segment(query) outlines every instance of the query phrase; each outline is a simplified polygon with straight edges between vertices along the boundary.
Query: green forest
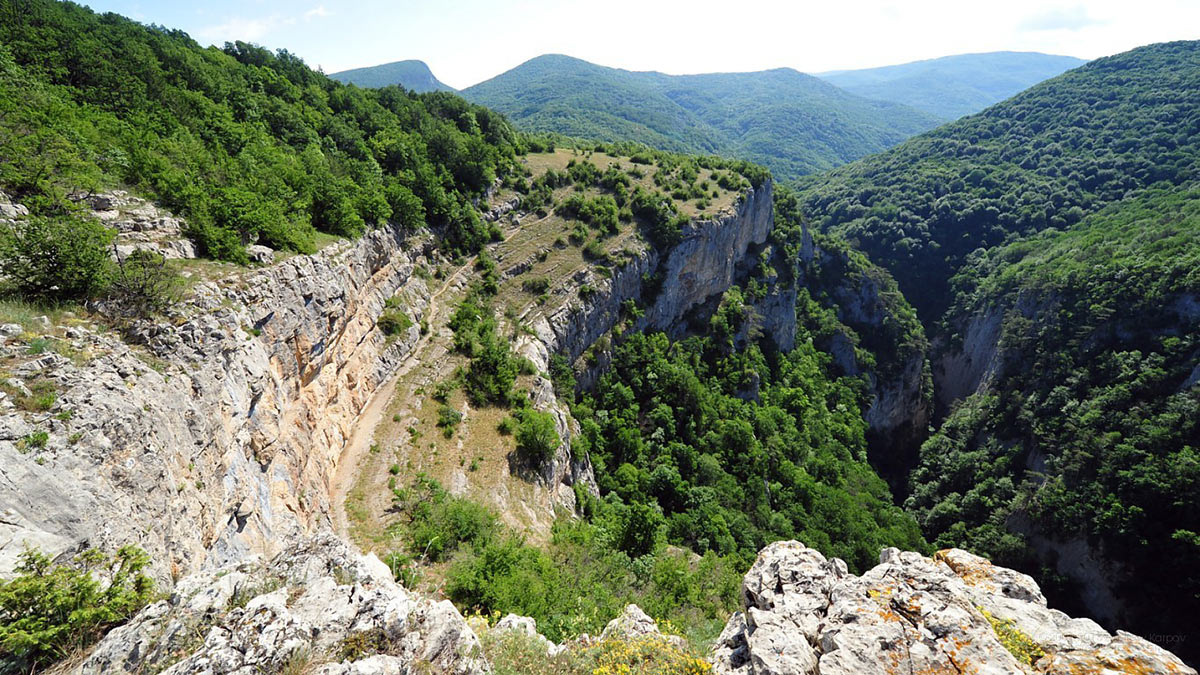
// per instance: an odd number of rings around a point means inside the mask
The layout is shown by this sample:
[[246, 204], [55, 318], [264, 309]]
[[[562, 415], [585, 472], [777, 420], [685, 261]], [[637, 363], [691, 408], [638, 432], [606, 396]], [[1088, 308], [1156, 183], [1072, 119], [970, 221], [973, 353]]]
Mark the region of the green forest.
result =
[[1200, 43], [1157, 44], [1089, 63], [978, 114], [915, 138], [887, 152], [800, 182], [799, 209], [822, 231], [851, 243], [893, 273], [933, 339], [933, 363], [964, 350], [969, 327], [994, 315], [1000, 322], [997, 351], [1000, 369], [981, 390], [941, 410], [907, 477], [905, 507], [935, 547], [961, 546], [1037, 576], [1056, 606], [1087, 614], [1078, 582], [1057, 569], [1056, 545], [1082, 541], [1106, 563], [1123, 606], [1104, 620], [1147, 635], [1187, 623], [1200, 606], [1195, 505], [1200, 499], [1196, 452], [1200, 446], [1195, 369], [1200, 332], [1196, 189], [1200, 136]]
[[[1150, 633], [1189, 622], [1200, 594], [1200, 515], [1195, 507], [1200, 488], [1200, 389], [1194, 386], [1197, 353], [1200, 348], [1200, 238], [1200, 190], [1195, 187], [1150, 190], [1142, 196], [1114, 204], [1062, 232], [1049, 232], [975, 256], [954, 281], [959, 293], [948, 322], [954, 326], [983, 311], [1003, 314], [1000, 348], [1005, 366], [998, 385], [959, 404], [923, 448], [906, 506], [937, 546], [965, 546], [1006, 564], [1037, 570], [1041, 564], [1018, 531], [1068, 540], [1082, 537], [1128, 568], [1121, 584], [1138, 589], [1124, 619]], [[1064, 588], [1059, 597], [1069, 602], [1072, 589]]]
[[1097, 60], [1030, 89], [979, 114], [946, 125], [908, 141], [890, 151], [801, 181], [802, 206], [814, 225], [845, 238], [891, 272], [926, 323], [936, 322], [953, 301], [950, 280], [972, 251], [993, 247], [1047, 228], [1065, 228], [1133, 191], [1161, 183], [1180, 185], [1197, 178], [1200, 143], [1200, 52], [1193, 41], [1155, 45]]
[[753, 73], [732, 73], [678, 76], [607, 68], [562, 55], [542, 55], [492, 79], [463, 90], [463, 97], [502, 112], [523, 129], [605, 141], [629, 141], [676, 152], [719, 154], [763, 164], [782, 180], [831, 168], [895, 145], [913, 134], [935, 127], [939, 118], [902, 105], [857, 97], [809, 75], [785, 68]]
[[427, 224], [439, 229], [449, 250], [470, 254], [497, 236], [479, 218], [470, 201], [508, 170], [521, 142], [502, 116], [447, 93], [413, 94], [398, 87], [364, 90], [338, 83], [314, 71], [295, 56], [240, 42], [204, 49], [182, 32], [142, 25], [114, 14], [96, 14], [76, 4], [40, 0], [5, 6], [7, 14], [0, 24], [0, 184], [36, 216], [62, 220], [75, 210], [72, 195], [120, 185], [132, 186], [187, 219], [188, 231], [208, 257], [245, 263], [245, 244], [256, 242], [289, 251], [312, 252], [316, 232], [355, 237], [371, 225], [392, 222], [414, 229]]

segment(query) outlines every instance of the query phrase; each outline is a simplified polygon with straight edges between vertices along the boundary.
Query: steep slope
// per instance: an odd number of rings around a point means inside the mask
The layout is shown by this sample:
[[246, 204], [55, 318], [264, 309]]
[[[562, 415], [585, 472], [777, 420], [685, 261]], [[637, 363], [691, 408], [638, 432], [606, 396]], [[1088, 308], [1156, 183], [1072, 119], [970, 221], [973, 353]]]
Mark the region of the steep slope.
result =
[[454, 89], [438, 80], [426, 64], [419, 60], [403, 60], [380, 65], [340, 71], [329, 75], [334, 80], [367, 88], [378, 88], [398, 84], [408, 90], [420, 93], [435, 91], [455, 91]]
[[[921, 519], [925, 531], [943, 545], [967, 545], [1004, 563], [1033, 567], [1045, 565], [1087, 590], [1082, 596], [1053, 587], [1057, 597], [1084, 605], [1093, 617], [1155, 635], [1166, 635], [1200, 611], [1200, 555], [1196, 501], [1200, 496], [1200, 386], [1200, 189], [1157, 189], [1110, 207], [1061, 232], [1050, 232], [982, 254], [958, 276], [960, 294], [948, 321], [956, 332], [936, 368], [944, 389], [967, 395], [923, 448], [907, 506]], [[1195, 647], [1183, 644], [1174, 647], [1195, 659]]]
[[462, 92], [468, 99], [501, 111], [523, 128], [608, 141], [629, 140], [676, 151], [715, 152], [764, 164], [782, 179], [830, 168], [891, 146], [914, 134], [936, 126], [937, 118], [901, 105], [867, 100], [790, 69], [745, 73], [678, 76], [607, 68], [558, 54], [539, 57]]
[[896, 65], [865, 69], [833, 71], [815, 74], [820, 78], [850, 93], [867, 98], [903, 104], [943, 119], [951, 120], [980, 111], [1043, 81], [1086, 63], [1085, 59], [1032, 52], [991, 52], [985, 53], [956, 55]]
[[129, 186], [182, 216], [201, 256], [246, 263], [245, 246], [256, 242], [289, 251], [312, 253], [319, 233], [354, 237], [377, 223], [398, 222], [413, 230], [426, 222], [443, 230], [447, 244], [470, 254], [489, 238], [469, 205], [511, 162], [517, 135], [501, 116], [443, 91], [418, 95], [395, 88], [365, 90], [343, 85], [313, 70], [285, 49], [276, 53], [239, 41], [220, 50], [203, 48], [184, 33], [145, 26], [113, 14], [99, 15], [77, 4], [35, 0], [0, 27], [0, 183], [37, 216], [59, 218], [87, 193]]
[[801, 182], [801, 200], [817, 227], [841, 235], [890, 270], [927, 324], [938, 319], [951, 302], [950, 280], [970, 252], [1050, 227], [1063, 228], [1116, 200], [1161, 181], [1178, 184], [1195, 178], [1200, 147], [1200, 42], [1177, 42], [1150, 46], [1098, 60], [1039, 85], [984, 112], [934, 130], [889, 151]]

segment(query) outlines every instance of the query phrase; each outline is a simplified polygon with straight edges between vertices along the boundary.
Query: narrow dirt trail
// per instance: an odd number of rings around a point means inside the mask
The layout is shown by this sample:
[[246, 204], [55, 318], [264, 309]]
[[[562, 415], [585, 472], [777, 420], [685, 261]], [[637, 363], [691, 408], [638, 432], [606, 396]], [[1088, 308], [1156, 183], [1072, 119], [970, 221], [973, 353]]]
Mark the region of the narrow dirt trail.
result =
[[376, 430], [395, 394], [396, 384], [415, 367], [422, 363], [422, 358], [432, 339], [438, 335], [440, 327], [439, 321], [443, 308], [439, 302], [440, 297], [451, 288], [463, 274], [473, 268], [476, 258], [472, 257], [447, 277], [444, 283], [430, 298], [426, 313], [427, 330], [391, 376], [373, 394], [356, 420], [349, 439], [342, 451], [331, 487], [330, 501], [334, 531], [350, 542], [349, 524], [345, 508], [345, 501], [356, 480], [358, 470], [364, 457], [369, 453]]

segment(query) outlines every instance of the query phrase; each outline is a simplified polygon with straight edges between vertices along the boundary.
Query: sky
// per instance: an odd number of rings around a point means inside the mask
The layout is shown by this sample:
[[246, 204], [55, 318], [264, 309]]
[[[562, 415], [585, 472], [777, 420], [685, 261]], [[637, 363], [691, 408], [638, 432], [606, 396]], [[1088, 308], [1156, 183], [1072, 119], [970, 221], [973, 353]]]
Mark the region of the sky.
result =
[[609, 0], [585, 2], [568, 0], [216, 0], [181, 2], [158, 0], [78, 0], [98, 11], [113, 11], [139, 21], [183, 29], [203, 45], [241, 39], [274, 49], [285, 48], [328, 73], [405, 59], [423, 59], [438, 78], [457, 89], [473, 85], [544, 53], [563, 53], [606, 66], [680, 74], [744, 71], [789, 67], [808, 73], [879, 66], [954, 54], [1007, 50], [1062, 54], [1091, 59], [1155, 42], [1200, 38], [1200, 0], [986, 0], [745, 0], [741, 2], [702, 0]]

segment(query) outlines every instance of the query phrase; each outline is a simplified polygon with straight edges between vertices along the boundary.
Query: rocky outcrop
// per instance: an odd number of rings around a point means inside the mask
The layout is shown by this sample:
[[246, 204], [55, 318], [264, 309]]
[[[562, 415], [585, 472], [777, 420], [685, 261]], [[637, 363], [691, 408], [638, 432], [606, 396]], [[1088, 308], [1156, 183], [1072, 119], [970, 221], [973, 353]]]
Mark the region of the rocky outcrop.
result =
[[734, 614], [714, 646], [714, 665], [716, 673], [745, 675], [897, 673], [932, 672], [988, 674], [1110, 672], [1196, 673], [1172, 654], [1143, 639], [1121, 631], [1113, 636], [1089, 619], [1074, 619], [1049, 607], [1033, 579], [957, 549], [941, 551], [932, 558], [888, 548], [880, 554], [880, 564], [860, 576], [850, 575], [843, 560], [827, 558], [795, 540], [767, 545], [745, 577], [741, 593], [745, 611]]
[[0, 573], [10, 570], [16, 556], [29, 544], [53, 553], [86, 546], [140, 545], [151, 554], [156, 577], [164, 582], [206, 564], [218, 565], [254, 554], [270, 555], [295, 538], [329, 525], [329, 485], [357, 414], [418, 340], [418, 327], [389, 339], [374, 325], [386, 299], [398, 294], [415, 321], [423, 317], [429, 293], [424, 281], [411, 274], [424, 249], [394, 229], [378, 229], [353, 242], [338, 243], [312, 256], [297, 256], [260, 271], [229, 268], [221, 282], [199, 282], [167, 321], [138, 325], [133, 331], [144, 345], [136, 347], [86, 324], [50, 330], [44, 338], [56, 348], [34, 356], [22, 341], [5, 344], [7, 379], [12, 387], [36, 384], [52, 391], [49, 406], [31, 412], [8, 403], [0, 416]]
[[451, 603], [418, 598], [396, 584], [388, 567], [372, 555], [358, 555], [335, 536], [328, 534], [297, 542], [266, 563], [256, 558], [182, 578], [169, 598], [150, 605], [124, 625], [108, 634], [73, 672], [82, 675], [117, 672], [160, 672], [169, 674], [306, 672], [327, 675], [426, 672], [465, 674], [490, 672], [477, 637]]
[[686, 640], [679, 636], [663, 634], [656, 621], [649, 616], [637, 604], [629, 604], [623, 609], [622, 614], [610, 621], [600, 635], [600, 640], [608, 640], [629, 641], [648, 638], [653, 639], [660, 639], [673, 646], [680, 649], [685, 649], [687, 645]]
[[[648, 247], [636, 253], [631, 261], [612, 270], [611, 277], [602, 277], [588, 270], [570, 284], [591, 286], [595, 292], [567, 303], [533, 322], [533, 329], [549, 353], [561, 353], [573, 362], [623, 319], [623, 304], [630, 299], [644, 306], [644, 314], [632, 324], [631, 330], [661, 330], [677, 337], [687, 330], [684, 318], [688, 312], [723, 293], [738, 280], [739, 270], [754, 247], [764, 244], [773, 227], [773, 184], [768, 182], [757, 189], [749, 189], [732, 209], [711, 220], [692, 222], [685, 226], [682, 240], [663, 256]], [[774, 330], [786, 332], [789, 324], [785, 318], [774, 317], [771, 324]], [[652, 278], [658, 290], [652, 295], [646, 290]], [[793, 314], [791, 325], [794, 334], [794, 306], [783, 308]], [[591, 381], [585, 372], [580, 382], [585, 386]]]
[[[827, 240], [814, 244], [806, 232], [801, 250], [801, 284], [819, 301], [835, 310], [843, 329], [820, 345], [834, 356], [834, 363], [843, 374], [854, 376], [866, 373], [873, 397], [863, 416], [868, 425], [868, 439], [871, 462], [892, 484], [893, 488], [902, 490], [933, 413], [933, 389], [924, 330], [913, 315], [906, 319], [904, 313], [913, 311], [884, 270]], [[875, 363], [868, 367], [859, 362], [856, 346], [873, 353]]]
[[[733, 209], [712, 220], [694, 222], [685, 226], [683, 240], [662, 257], [648, 246], [638, 252], [625, 264], [612, 270], [611, 277], [603, 277], [590, 270], [582, 271], [578, 277], [565, 281], [575, 287], [586, 284], [595, 290], [585, 297], [577, 296], [547, 314], [537, 310], [522, 319], [531, 321], [534, 335], [518, 338], [515, 351], [530, 360], [540, 372], [548, 372], [551, 354], [561, 354], [573, 363], [623, 319], [623, 304], [630, 299], [646, 306], [644, 314], [631, 325], [633, 330], [663, 330], [677, 336], [686, 329], [686, 313], [722, 295], [737, 280], [750, 250], [765, 243], [773, 227], [773, 186], [769, 181], [757, 190], [749, 190]], [[570, 438], [576, 433], [568, 410], [556, 400], [550, 381], [540, 377], [533, 391], [534, 406], [554, 415], [559, 437], [565, 441], [553, 458], [539, 468], [541, 480], [554, 487], [558, 504], [573, 510], [575, 501], [572, 485], [582, 484], [595, 493], [595, 484], [589, 459], [571, 453]], [[794, 290], [773, 292], [763, 304], [768, 316], [763, 323], [780, 344], [790, 348], [795, 333]], [[597, 354], [597, 365], [578, 375], [581, 386], [587, 387], [607, 362], [607, 354]], [[653, 298], [647, 297], [646, 287], [652, 277], [657, 277], [658, 292]]]

